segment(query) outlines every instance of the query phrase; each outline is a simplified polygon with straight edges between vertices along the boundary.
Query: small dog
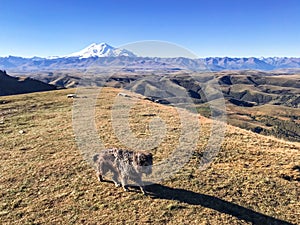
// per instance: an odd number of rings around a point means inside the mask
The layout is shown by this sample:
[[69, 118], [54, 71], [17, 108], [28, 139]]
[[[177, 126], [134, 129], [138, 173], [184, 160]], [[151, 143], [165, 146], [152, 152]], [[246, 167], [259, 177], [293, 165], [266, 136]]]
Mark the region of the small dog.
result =
[[[119, 149], [106, 149], [95, 155], [94, 154], [93, 160], [96, 165], [97, 173], [97, 178], [102, 182], [104, 181], [103, 176], [109, 171], [113, 173], [112, 179], [117, 188], [122, 185], [124, 191], [128, 191], [127, 180], [129, 179], [137, 183], [141, 190], [143, 194], [145, 194], [144, 185], [142, 179], [142, 174], [150, 175], [152, 172], [153, 158], [151, 153], [143, 152], [136, 152], [127, 150]], [[119, 181], [120, 178], [121, 184]]]

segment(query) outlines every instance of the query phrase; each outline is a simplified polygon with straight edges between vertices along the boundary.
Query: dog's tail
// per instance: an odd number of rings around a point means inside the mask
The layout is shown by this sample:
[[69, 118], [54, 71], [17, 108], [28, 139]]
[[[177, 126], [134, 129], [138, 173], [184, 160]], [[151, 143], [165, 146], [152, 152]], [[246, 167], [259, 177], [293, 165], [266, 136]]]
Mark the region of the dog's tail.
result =
[[98, 161], [99, 155], [100, 154], [95, 154], [93, 157], [93, 162], [96, 163]]

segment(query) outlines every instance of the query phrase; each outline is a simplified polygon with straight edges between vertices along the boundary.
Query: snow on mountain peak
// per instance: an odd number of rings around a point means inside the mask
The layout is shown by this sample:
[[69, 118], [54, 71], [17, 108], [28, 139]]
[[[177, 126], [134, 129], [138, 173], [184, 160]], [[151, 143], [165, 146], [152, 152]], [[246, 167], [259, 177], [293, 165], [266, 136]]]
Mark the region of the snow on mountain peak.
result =
[[129, 51], [125, 49], [115, 48], [111, 46], [106, 43], [102, 43], [96, 44], [98, 43], [94, 43], [90, 45], [82, 50], [78, 52], [76, 52], [66, 56], [67, 57], [77, 57], [81, 58], [98, 57], [116, 57], [121, 56], [136, 57], [136, 55]]

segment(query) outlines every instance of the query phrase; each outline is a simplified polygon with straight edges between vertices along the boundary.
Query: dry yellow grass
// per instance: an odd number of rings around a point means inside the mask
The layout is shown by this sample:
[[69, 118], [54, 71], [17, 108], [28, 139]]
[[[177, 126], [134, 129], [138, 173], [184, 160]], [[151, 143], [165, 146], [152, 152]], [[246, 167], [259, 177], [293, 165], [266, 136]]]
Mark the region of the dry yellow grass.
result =
[[[200, 117], [202, 127], [197, 150], [187, 165], [169, 179], [159, 184], [147, 187], [149, 195], [145, 196], [134, 190], [126, 193], [120, 188], [115, 188], [111, 183], [98, 183], [93, 169], [83, 158], [76, 144], [72, 126], [72, 109], [73, 99], [69, 99], [65, 96], [76, 91], [69, 89], [50, 92], [1, 97], [0, 102], [7, 102], [0, 105], [0, 152], [1, 156], [0, 167], [1, 174], [0, 181], [0, 224], [198, 224], [300, 224], [300, 218], [300, 170], [300, 149], [298, 144], [266, 137], [236, 128], [228, 125], [226, 136], [219, 154], [209, 168], [203, 171], [198, 170], [199, 156], [203, 150], [209, 137], [210, 121]], [[168, 156], [178, 142], [180, 125], [177, 113], [173, 108], [152, 103], [141, 99], [131, 110], [130, 125], [137, 137], [148, 137], [150, 133], [147, 125], [153, 115], [162, 117], [168, 126], [165, 138], [154, 151], [154, 158], [156, 162]], [[111, 124], [111, 111], [113, 100], [120, 90], [116, 89], [106, 88], [98, 99], [96, 111], [96, 122], [101, 140], [108, 147], [119, 147], [123, 146], [114, 133]]]

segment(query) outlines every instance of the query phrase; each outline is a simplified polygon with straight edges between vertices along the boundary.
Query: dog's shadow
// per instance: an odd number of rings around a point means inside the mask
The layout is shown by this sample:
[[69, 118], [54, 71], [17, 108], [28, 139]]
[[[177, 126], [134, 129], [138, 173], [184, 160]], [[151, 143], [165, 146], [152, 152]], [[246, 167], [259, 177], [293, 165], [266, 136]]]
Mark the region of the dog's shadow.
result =
[[223, 213], [236, 217], [239, 219], [249, 222], [253, 224], [262, 225], [293, 225], [291, 223], [271, 217], [247, 208], [237, 205], [238, 204], [228, 202], [219, 198], [182, 189], [178, 189], [172, 188], [158, 184], [147, 185], [146, 188], [147, 194], [153, 198], [165, 199], [170, 200], [174, 200], [192, 205], [197, 205], [209, 208], [217, 211]]

